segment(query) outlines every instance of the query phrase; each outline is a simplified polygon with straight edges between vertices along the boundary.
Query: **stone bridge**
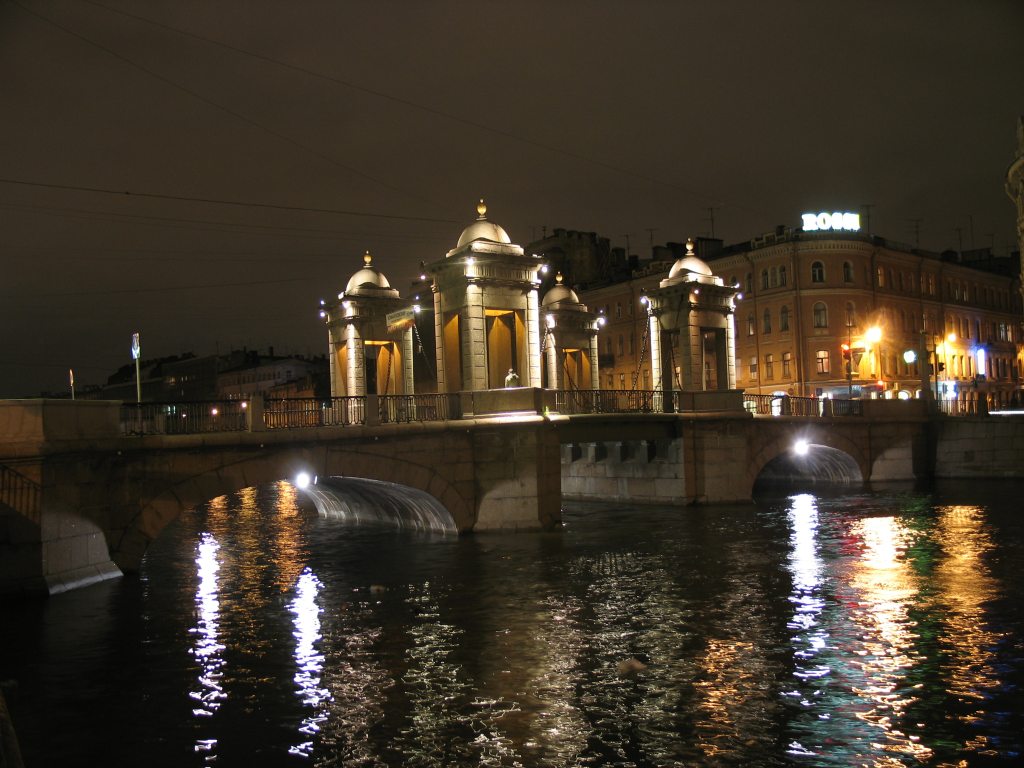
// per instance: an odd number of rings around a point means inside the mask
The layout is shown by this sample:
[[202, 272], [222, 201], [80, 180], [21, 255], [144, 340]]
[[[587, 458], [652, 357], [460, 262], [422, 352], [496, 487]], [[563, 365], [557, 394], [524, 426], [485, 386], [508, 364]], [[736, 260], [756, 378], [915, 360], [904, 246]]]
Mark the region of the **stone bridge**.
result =
[[[922, 402], [868, 401], [858, 417], [756, 417], [743, 409], [739, 392], [719, 394], [717, 401], [683, 413], [554, 414], [542, 396], [520, 411], [425, 423], [331, 426], [177, 435], [122, 436], [118, 402], [0, 401], [0, 593], [43, 590], [53, 593], [137, 569], [149, 543], [184, 510], [242, 488], [297, 478], [302, 471], [322, 481], [309, 494], [322, 513], [335, 494], [314, 492], [339, 477], [381, 481], [437, 502], [444, 528], [457, 532], [526, 530], [558, 526], [563, 498], [612, 500], [680, 505], [749, 502], [758, 478], [801, 478], [814, 481], [915, 480], [940, 472], [993, 473], [992, 427], [983, 419], [960, 420], [964, 433], [946, 440], [949, 427], [928, 418]], [[1024, 420], [1015, 420], [1002, 443], [1013, 451], [1000, 475], [1019, 472], [1024, 454]]]

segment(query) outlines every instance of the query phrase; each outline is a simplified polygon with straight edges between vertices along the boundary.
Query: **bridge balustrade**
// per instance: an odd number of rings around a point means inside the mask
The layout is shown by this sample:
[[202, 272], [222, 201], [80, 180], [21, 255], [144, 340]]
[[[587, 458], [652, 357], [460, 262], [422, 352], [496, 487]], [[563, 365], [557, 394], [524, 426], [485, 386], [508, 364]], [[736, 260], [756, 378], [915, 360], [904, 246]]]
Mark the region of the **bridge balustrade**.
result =
[[762, 416], [799, 416], [804, 417], [863, 416], [863, 403], [859, 400], [806, 397], [797, 397], [786, 395], [772, 395], [743, 393], [744, 407], [752, 414]]
[[0, 465], [0, 503], [16, 511], [34, 522], [38, 523], [41, 516], [41, 489], [39, 484], [30, 478], [5, 465]]
[[244, 431], [248, 429], [247, 403], [243, 401], [230, 401], [201, 401], [166, 403], [126, 403], [121, 405], [121, 432], [126, 435], [173, 434], [190, 434], [212, 432]]
[[662, 391], [636, 390], [556, 390], [555, 395], [556, 412], [567, 415], [579, 414], [622, 413], [662, 412], [664, 403]]
[[317, 398], [292, 398], [267, 400], [264, 404], [264, 425], [269, 429], [324, 426], [343, 426], [364, 424], [366, 420], [365, 405], [365, 397], [347, 396], [323, 399]]
[[379, 396], [379, 416], [381, 423], [404, 423], [448, 420], [461, 418], [461, 400], [457, 394], [429, 393], [425, 394]]

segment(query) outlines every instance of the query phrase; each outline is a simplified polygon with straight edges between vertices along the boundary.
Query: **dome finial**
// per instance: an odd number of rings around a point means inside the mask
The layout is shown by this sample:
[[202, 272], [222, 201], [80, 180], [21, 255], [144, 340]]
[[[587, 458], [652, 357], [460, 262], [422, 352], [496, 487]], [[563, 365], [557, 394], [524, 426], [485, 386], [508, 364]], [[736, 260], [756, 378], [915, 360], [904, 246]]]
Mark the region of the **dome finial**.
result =
[[364, 265], [369, 266], [372, 261], [372, 257], [368, 249], [363, 256]]
[[478, 219], [482, 220], [486, 218], [487, 207], [482, 197], [477, 205]]
[[556, 279], [556, 284], [561, 285], [563, 281], [563, 276], [561, 272], [560, 271], [556, 273], [555, 281]]
[[686, 255], [689, 256], [694, 256], [695, 254], [694, 249], [695, 245], [694, 241], [691, 237], [687, 239], [686, 246], [687, 250]]

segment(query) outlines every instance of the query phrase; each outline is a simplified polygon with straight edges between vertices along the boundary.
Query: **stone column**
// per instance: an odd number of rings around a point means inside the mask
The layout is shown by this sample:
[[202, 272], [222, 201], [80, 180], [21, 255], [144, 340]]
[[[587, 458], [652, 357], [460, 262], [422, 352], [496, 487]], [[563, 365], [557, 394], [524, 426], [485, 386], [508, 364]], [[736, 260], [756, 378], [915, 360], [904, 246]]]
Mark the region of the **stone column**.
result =
[[335, 330], [329, 328], [329, 345], [328, 343], [329, 352], [330, 388], [332, 397], [341, 397], [344, 391], [342, 373], [339, 369], [338, 359], [339, 344], [334, 340]]
[[435, 282], [432, 286], [434, 311], [435, 367], [437, 374], [437, 393], [447, 393], [447, 377], [445, 372], [444, 353], [443, 322], [441, 298]]
[[728, 379], [726, 388], [732, 390], [737, 388], [736, 362], [735, 313], [729, 312], [726, 318], [726, 353], [728, 357], [727, 365]]
[[[403, 386], [402, 392], [405, 394], [415, 394], [414, 369], [414, 351], [413, 326], [411, 325], [403, 331], [401, 346], [402, 350], [402, 364]], [[415, 315], [412, 321], [415, 322]]]
[[548, 331], [542, 338], [543, 354], [547, 370], [548, 386], [551, 389], [563, 389], [563, 379], [558, 364], [558, 359], [559, 351], [554, 334]]
[[590, 336], [590, 342], [589, 346], [590, 350], [591, 389], [595, 390], [600, 389], [598, 355], [598, 343], [597, 332], [593, 331]]
[[365, 355], [363, 341], [355, 324], [348, 324], [346, 328], [348, 358], [347, 373], [347, 390], [349, 396], [362, 396], [366, 394], [365, 375]]
[[487, 389], [487, 349], [486, 326], [482, 298], [482, 288], [477, 284], [469, 284], [466, 291], [466, 305], [461, 312], [460, 325], [460, 343], [462, 347], [463, 373], [463, 389], [471, 391]]
[[649, 338], [652, 379], [652, 386], [655, 391], [664, 391], [663, 382], [664, 374], [661, 347], [661, 327], [659, 319], [653, 312], [648, 311]]
[[538, 289], [534, 287], [527, 293], [527, 316], [526, 320], [528, 344], [527, 348], [528, 360], [527, 375], [522, 383], [523, 386], [534, 387], [541, 387], [540, 320]]

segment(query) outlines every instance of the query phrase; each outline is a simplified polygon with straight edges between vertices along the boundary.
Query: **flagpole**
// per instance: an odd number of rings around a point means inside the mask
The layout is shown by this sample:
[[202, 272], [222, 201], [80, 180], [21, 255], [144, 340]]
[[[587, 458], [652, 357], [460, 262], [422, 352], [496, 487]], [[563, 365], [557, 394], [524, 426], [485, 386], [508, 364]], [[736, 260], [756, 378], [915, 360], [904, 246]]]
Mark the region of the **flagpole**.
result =
[[71, 395], [71, 398], [74, 402], [75, 398], [74, 377], [73, 369], [69, 369], [69, 379]]

